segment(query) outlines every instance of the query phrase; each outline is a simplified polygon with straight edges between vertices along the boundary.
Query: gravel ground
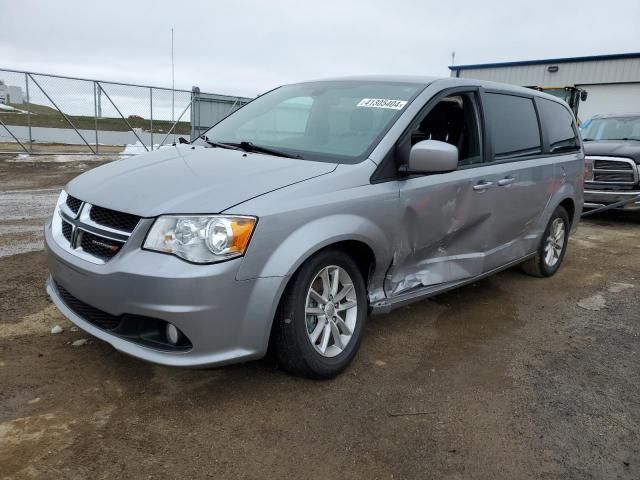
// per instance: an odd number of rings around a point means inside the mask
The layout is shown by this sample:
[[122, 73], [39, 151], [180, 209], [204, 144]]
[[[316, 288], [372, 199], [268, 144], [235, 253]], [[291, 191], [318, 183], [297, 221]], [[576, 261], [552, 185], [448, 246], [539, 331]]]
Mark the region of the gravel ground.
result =
[[[0, 159], [0, 329], [0, 478], [290, 478], [505, 479], [639, 479], [640, 473], [640, 216], [612, 214], [582, 222], [570, 245], [563, 269], [552, 279], [534, 279], [512, 269], [477, 283], [368, 321], [362, 348], [353, 365], [337, 379], [320, 383], [286, 376], [267, 360], [220, 369], [193, 371], [154, 366], [120, 354], [105, 343], [74, 330], [47, 299], [44, 289], [46, 270], [39, 230], [64, 182], [96, 162], [31, 161], [24, 159]], [[49, 331], [57, 324], [65, 330], [53, 336]], [[89, 338], [85, 345], [73, 346], [73, 342]]]

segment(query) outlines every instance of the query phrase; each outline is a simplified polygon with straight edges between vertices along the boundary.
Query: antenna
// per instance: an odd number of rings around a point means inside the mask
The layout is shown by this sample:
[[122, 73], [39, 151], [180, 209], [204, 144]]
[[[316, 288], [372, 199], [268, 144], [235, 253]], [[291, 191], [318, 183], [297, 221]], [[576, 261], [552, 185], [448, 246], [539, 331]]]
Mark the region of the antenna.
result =
[[451, 66], [454, 66], [455, 64], [455, 51], [452, 51], [451, 56]]
[[[174, 29], [172, 26], [171, 31], [171, 74], [172, 80], [171, 78], [172, 98], [172, 125], [175, 120], [175, 80], [174, 57]], [[173, 126], [174, 130], [174, 144], [175, 142], [175, 129]]]

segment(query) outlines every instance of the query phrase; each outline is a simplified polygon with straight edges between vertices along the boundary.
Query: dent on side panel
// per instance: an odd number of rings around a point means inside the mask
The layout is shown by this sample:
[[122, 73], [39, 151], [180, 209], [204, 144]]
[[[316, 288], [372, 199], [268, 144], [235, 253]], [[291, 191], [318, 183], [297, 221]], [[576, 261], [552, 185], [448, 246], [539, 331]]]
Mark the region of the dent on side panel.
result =
[[394, 250], [393, 265], [387, 277], [384, 287], [389, 298], [419, 288], [452, 282], [478, 275], [484, 272], [485, 253], [490, 247], [490, 222], [492, 217], [489, 199], [485, 194], [479, 194], [472, 189], [473, 183], [470, 178], [464, 178], [442, 185], [420, 185], [425, 179], [416, 179], [415, 185], [408, 185], [401, 192], [401, 224], [404, 228], [399, 232]]

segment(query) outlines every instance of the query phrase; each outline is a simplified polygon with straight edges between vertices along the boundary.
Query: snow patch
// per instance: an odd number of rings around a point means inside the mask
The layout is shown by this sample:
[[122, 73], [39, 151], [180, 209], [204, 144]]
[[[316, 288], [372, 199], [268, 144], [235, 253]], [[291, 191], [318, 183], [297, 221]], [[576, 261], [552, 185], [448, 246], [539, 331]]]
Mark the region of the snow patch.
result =
[[[88, 154], [63, 154], [41, 155], [36, 155], [20, 154], [15, 157], [7, 159], [6, 162], [17, 163], [60, 163], [83, 162], [93, 162], [102, 161], [110, 158], [111, 157]], [[112, 158], [118, 158], [115, 153]]]
[[23, 114], [27, 114], [28, 112], [24, 110], [18, 109], [14, 107], [0, 103], [0, 110], [7, 112], [18, 113]]
[[608, 290], [611, 293], [619, 293], [628, 289], [634, 288], [635, 286], [634, 284], [624, 283], [612, 283]]
[[[121, 157], [136, 155], [143, 153], [147, 153], [145, 146], [137, 140], [135, 144], [127, 144], [122, 152], [120, 152]], [[147, 147], [150, 151], [157, 150], [161, 148], [171, 147], [171, 144], [164, 144], [162, 145], [158, 144], [154, 144], [153, 148]]]
[[583, 299], [578, 302], [578, 306], [586, 310], [595, 311], [599, 311], [606, 307], [606, 301], [604, 297], [600, 294], [595, 294], [595, 295]]

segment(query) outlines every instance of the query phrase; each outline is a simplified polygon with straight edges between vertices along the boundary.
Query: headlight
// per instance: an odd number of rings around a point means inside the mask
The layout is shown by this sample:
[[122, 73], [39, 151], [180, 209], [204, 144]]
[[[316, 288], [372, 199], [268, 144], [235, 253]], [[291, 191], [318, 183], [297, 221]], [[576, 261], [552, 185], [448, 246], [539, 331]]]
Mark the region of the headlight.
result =
[[215, 216], [160, 216], [154, 223], [150, 230], [144, 243], [144, 249], [172, 254], [191, 262], [203, 264], [217, 262], [244, 255], [254, 229], [257, 219], [253, 217], [239, 216], [213, 215]]

